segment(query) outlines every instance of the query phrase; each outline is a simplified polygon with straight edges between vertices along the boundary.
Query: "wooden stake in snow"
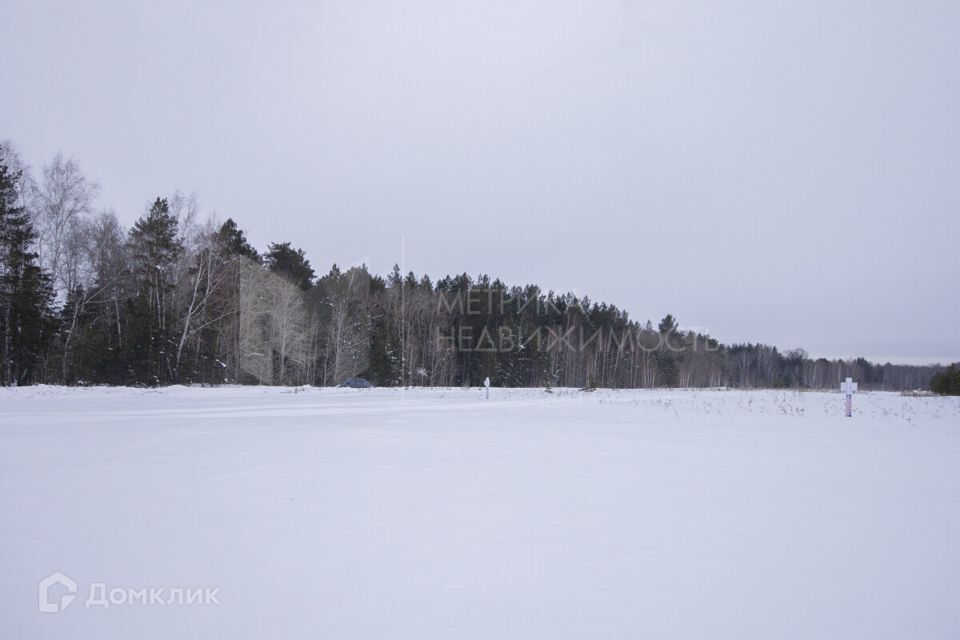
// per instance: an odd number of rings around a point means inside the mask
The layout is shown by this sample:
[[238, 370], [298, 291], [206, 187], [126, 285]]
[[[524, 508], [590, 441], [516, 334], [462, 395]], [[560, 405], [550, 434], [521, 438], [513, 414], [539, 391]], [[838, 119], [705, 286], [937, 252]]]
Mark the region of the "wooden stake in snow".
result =
[[851, 377], [847, 377], [845, 381], [841, 383], [840, 388], [845, 395], [845, 401], [846, 417], [852, 417], [852, 395], [857, 391], [858, 383], [853, 382]]

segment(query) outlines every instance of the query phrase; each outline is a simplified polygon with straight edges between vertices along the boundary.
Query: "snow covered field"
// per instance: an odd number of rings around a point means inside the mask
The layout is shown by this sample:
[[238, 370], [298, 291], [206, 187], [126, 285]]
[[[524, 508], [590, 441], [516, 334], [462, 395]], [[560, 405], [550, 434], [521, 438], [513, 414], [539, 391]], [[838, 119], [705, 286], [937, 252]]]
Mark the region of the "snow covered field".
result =
[[[840, 394], [757, 391], [558, 391], [494, 389], [489, 403], [475, 390], [304, 390], [257, 388], [134, 390], [38, 388], [0, 389], [0, 638], [485, 638], [960, 638], [960, 399], [859, 394], [854, 419], [843, 418]], [[38, 582], [58, 570], [77, 583], [77, 598], [58, 614], [38, 611]], [[176, 590], [214, 589], [219, 604], [180, 603]], [[95, 582], [118, 604], [85, 606]], [[47, 594], [55, 604], [67, 589], [61, 584]]]

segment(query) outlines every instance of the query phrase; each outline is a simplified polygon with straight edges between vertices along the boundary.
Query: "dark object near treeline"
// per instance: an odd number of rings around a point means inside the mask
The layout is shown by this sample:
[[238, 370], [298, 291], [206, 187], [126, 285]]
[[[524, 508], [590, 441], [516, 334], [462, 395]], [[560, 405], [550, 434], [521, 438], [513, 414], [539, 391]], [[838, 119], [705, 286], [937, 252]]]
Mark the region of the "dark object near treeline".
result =
[[338, 385], [339, 387], [356, 388], [372, 388], [373, 385], [365, 379], [361, 378], [348, 378]]
[[930, 386], [932, 391], [941, 395], [960, 395], [960, 369], [956, 364], [952, 364], [946, 369], [934, 375], [931, 380]]

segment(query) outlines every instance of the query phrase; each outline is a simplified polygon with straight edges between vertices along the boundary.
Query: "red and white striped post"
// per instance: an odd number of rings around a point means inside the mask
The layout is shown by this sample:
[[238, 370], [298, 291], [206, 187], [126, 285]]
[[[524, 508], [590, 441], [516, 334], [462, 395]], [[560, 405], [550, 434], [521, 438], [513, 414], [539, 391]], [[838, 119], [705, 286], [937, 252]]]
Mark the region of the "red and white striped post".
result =
[[853, 382], [851, 377], [847, 377], [845, 381], [841, 383], [840, 388], [845, 395], [845, 409], [847, 417], [852, 417], [852, 395], [857, 391], [858, 383]]

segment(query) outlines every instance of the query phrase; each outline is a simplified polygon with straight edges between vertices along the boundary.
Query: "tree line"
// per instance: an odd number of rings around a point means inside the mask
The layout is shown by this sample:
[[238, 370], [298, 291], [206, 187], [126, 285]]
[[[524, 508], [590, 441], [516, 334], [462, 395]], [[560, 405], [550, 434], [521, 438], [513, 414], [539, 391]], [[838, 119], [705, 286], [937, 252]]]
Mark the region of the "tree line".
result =
[[332, 385], [361, 376], [379, 385], [454, 386], [479, 384], [486, 377], [501, 386], [646, 387], [763, 387], [834, 388], [846, 375], [856, 378], [864, 389], [924, 389], [943, 368], [810, 358], [803, 350], [782, 351], [763, 344], [725, 344], [699, 332], [682, 330], [670, 314], [657, 323], [633, 321], [625, 310], [581, 296], [544, 291], [536, 285], [512, 286], [492, 277], [461, 274], [436, 280], [395, 269], [385, 276], [370, 273], [365, 266], [332, 269], [318, 277], [303, 250], [281, 241], [258, 252], [235, 221], [202, 218], [197, 198], [179, 193], [154, 198], [140, 218], [127, 230], [112, 211], [97, 210], [98, 184], [84, 175], [75, 160], [58, 155], [34, 175], [8, 142], [0, 145], [0, 326], [3, 386], [32, 384], [111, 385], [221, 384]]

